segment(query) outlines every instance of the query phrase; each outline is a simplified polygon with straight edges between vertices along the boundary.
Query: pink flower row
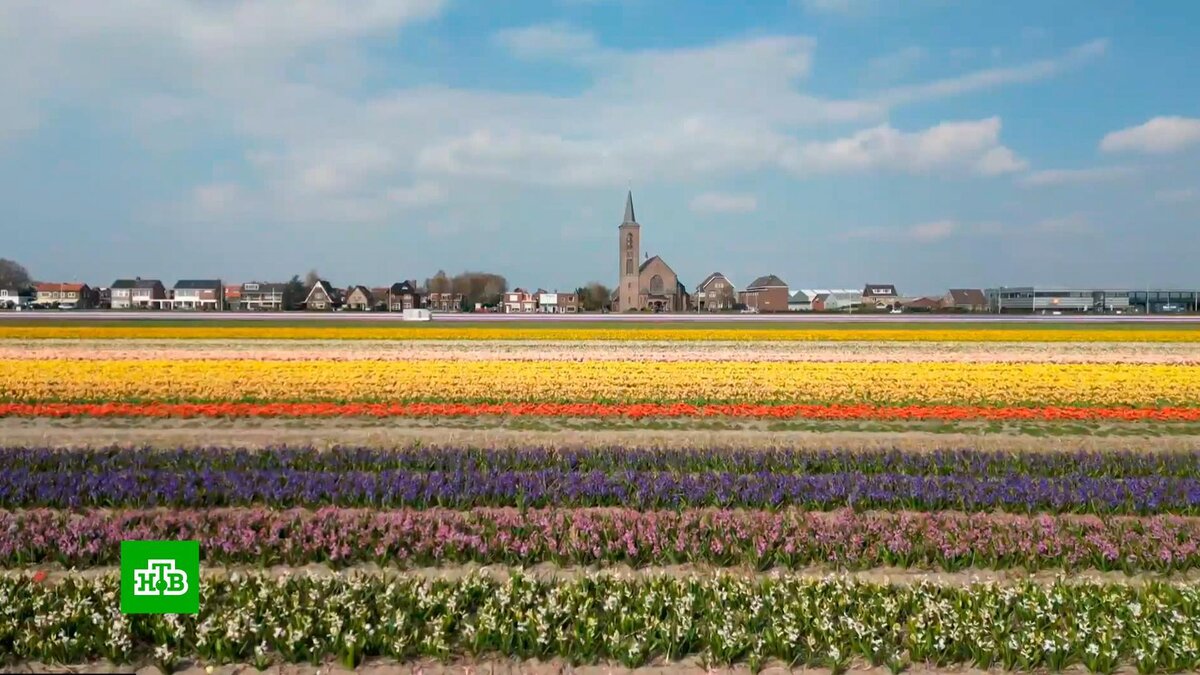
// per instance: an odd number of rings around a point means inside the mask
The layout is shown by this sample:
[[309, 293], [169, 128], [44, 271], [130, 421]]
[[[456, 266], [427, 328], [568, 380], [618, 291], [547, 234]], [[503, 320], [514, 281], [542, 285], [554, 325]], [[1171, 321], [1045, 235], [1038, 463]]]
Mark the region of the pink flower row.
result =
[[1163, 571], [1187, 570], [1200, 564], [1200, 518], [1172, 516], [1098, 518], [1094, 516], [1062, 515], [1027, 516], [985, 513], [746, 511], [703, 509], [647, 512], [605, 508], [555, 509], [391, 510], [327, 508], [315, 511], [299, 509], [238, 508], [203, 510], [125, 510], [76, 513], [54, 510], [0, 511], [0, 565], [12, 567], [35, 563], [57, 563], [68, 566], [110, 565], [119, 562], [119, 541], [133, 539], [198, 539], [206, 563], [305, 564], [315, 562], [349, 565], [365, 562], [406, 566], [472, 561], [488, 564], [585, 564], [624, 563], [636, 566], [689, 563], [766, 568], [830, 565], [852, 568], [898, 566], [955, 570], [969, 567], [1082, 568]]

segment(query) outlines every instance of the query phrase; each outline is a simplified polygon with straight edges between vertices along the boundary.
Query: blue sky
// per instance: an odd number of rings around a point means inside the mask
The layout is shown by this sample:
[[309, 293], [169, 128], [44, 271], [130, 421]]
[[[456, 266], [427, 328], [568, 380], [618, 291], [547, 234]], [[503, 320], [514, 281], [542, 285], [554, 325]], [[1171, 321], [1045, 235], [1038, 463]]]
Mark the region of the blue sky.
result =
[[662, 256], [690, 287], [717, 270], [741, 284], [771, 272], [800, 288], [895, 283], [907, 294], [995, 284], [1200, 285], [1200, 73], [1200, 3], [1081, 0], [746, 0], [737, 3], [672, 0], [564, 0], [489, 2], [458, 0], [67, 0], [54, 2], [11, 0], [0, 9], [0, 256], [18, 259], [38, 278], [107, 284], [117, 277], [220, 277], [228, 282], [283, 279], [315, 268], [337, 285], [375, 284], [471, 269], [501, 272], [515, 285], [564, 289], [595, 279], [611, 285], [617, 273], [616, 236], [627, 187], [632, 186], [646, 251]]

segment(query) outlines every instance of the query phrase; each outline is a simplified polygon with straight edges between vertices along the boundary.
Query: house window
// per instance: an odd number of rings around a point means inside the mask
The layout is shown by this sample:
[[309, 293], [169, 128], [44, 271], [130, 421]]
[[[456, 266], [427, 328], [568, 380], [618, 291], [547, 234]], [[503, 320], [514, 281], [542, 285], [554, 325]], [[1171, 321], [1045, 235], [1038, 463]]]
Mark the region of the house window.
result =
[[664, 290], [663, 278], [659, 275], [653, 275], [650, 281], [649, 290], [650, 294], [662, 294]]
[[634, 274], [633, 257], [626, 257], [625, 274], [630, 275]]

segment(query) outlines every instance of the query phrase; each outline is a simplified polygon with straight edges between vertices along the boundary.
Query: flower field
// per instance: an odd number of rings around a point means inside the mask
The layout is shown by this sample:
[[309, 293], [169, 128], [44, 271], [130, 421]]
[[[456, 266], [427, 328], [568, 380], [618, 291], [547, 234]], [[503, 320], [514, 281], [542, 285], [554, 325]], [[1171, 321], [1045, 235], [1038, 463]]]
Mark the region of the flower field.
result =
[[[1200, 446], [1095, 451], [1071, 447], [1071, 436], [1036, 450], [980, 450], [968, 422], [1084, 423], [1134, 429], [1200, 422], [1200, 331], [1153, 327], [844, 327], [813, 328], [447, 327], [429, 326], [0, 325], [0, 428], [44, 430], [38, 443], [0, 442], [0, 664], [113, 662], [171, 669], [182, 664], [410, 664], [428, 659], [486, 664], [518, 659], [612, 666], [807, 666], [831, 669], [975, 668], [1014, 671], [1189, 672], [1200, 666]], [[122, 540], [199, 540], [203, 579], [199, 615], [123, 615], [117, 605]], [[455, 425], [509, 420], [729, 420], [701, 446], [652, 447], [614, 426], [611, 444], [579, 444], [516, 428], [521, 445], [466, 445], [454, 436]], [[336, 431], [351, 422], [446, 433], [441, 442], [238, 445], [206, 438], [206, 430], [253, 431], [263, 420]], [[906, 451], [844, 447], [825, 422], [896, 422], [899, 430], [862, 432], [924, 438], [916, 424], [933, 423], [959, 430], [950, 448], [935, 440]], [[741, 445], [740, 426], [787, 420], [813, 420], [819, 442]], [[191, 436], [189, 444], [141, 446], [135, 433], [162, 425]], [[58, 444], [55, 434], [67, 429], [128, 441]]]

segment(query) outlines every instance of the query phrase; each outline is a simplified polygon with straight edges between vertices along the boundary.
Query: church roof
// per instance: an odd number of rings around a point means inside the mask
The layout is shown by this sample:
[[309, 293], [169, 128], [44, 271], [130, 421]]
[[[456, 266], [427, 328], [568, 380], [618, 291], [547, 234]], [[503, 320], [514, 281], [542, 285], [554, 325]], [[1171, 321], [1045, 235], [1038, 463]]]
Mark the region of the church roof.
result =
[[636, 223], [632, 198], [632, 193], [630, 189], [627, 195], [627, 199], [625, 207], [625, 212], [623, 224]]
[[654, 261], [658, 260], [663, 262], [669, 269], [669, 265], [666, 265], [665, 261], [662, 261], [661, 257], [657, 255], [645, 259], [639, 267], [639, 272], [642, 271]]

